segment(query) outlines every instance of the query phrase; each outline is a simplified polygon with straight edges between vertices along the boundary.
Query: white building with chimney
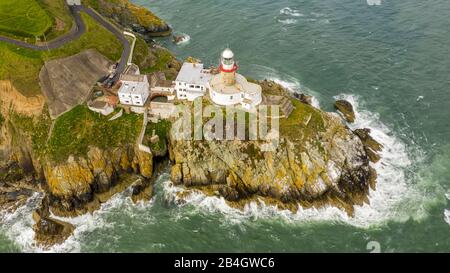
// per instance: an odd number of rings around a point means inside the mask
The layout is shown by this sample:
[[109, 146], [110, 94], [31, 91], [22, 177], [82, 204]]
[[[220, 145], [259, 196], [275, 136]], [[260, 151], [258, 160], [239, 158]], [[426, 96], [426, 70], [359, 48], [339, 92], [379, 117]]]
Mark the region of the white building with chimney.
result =
[[211, 76], [211, 71], [204, 68], [203, 64], [185, 62], [182, 67], [175, 81], [175, 89], [177, 94], [177, 98], [182, 100], [185, 99], [192, 101], [198, 97], [202, 96], [206, 93]]

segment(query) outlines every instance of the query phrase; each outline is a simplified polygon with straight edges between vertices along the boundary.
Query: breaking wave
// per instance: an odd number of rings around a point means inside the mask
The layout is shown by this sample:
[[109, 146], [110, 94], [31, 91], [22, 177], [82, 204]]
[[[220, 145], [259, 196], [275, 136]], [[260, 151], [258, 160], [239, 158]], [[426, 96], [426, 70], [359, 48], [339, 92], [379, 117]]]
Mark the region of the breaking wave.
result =
[[286, 7], [280, 10], [280, 14], [285, 15], [297, 17], [302, 17], [305, 15], [303, 14], [299, 11], [300, 10], [289, 8], [291, 7]]
[[34, 232], [32, 228], [34, 221], [32, 218], [32, 212], [37, 208], [41, 201], [43, 195], [39, 193], [35, 193], [32, 197], [30, 197], [24, 205], [18, 208], [12, 213], [6, 212], [1, 212], [0, 217], [1, 229], [9, 240], [13, 241], [17, 246], [26, 251], [30, 251], [32, 249], [36, 249], [36, 246], [34, 244]]
[[354, 226], [367, 228], [374, 225], [378, 225], [388, 220], [406, 221], [410, 216], [419, 217], [425, 214], [421, 201], [418, 201], [418, 194], [408, 182], [406, 173], [412, 162], [406, 144], [396, 137], [390, 129], [380, 121], [379, 116], [361, 108], [357, 96], [343, 94], [337, 97], [349, 100], [354, 106], [357, 117], [356, 124], [348, 124], [353, 128], [370, 128], [372, 137], [384, 145], [380, 161], [372, 166], [377, 170], [378, 176], [376, 191], [370, 191], [370, 204], [355, 207], [355, 217], [350, 217], [343, 211], [334, 207], [304, 209], [300, 207], [296, 213], [286, 210], [280, 210], [275, 206], [267, 205], [261, 200], [249, 203], [241, 210], [230, 207], [223, 197], [208, 196], [197, 190], [190, 191], [180, 199], [177, 194], [186, 190], [182, 187], [176, 186], [169, 181], [164, 182], [163, 190], [166, 199], [180, 206], [191, 205], [203, 212], [222, 213], [229, 221], [243, 221], [247, 219], [269, 218], [278, 217], [293, 223], [302, 223], [314, 221], [326, 221], [346, 223]]
[[313, 91], [307, 87], [301, 84], [299, 80], [292, 76], [285, 74], [281, 73], [275, 69], [263, 65], [253, 64], [251, 68], [252, 73], [255, 73], [257, 78], [259, 78], [271, 80], [279, 84], [292, 92], [297, 93], [301, 93], [312, 96], [312, 105], [315, 107], [320, 109], [320, 104], [318, 99], [317, 99], [320, 94]]
[[[153, 205], [153, 200], [146, 203], [141, 202], [134, 204], [131, 200], [131, 187], [123, 192], [115, 195], [105, 203], [101, 204], [101, 208], [90, 214], [89, 213], [73, 218], [60, 217], [53, 215], [50, 217], [66, 222], [70, 223], [75, 226], [74, 233], [64, 243], [47, 248], [43, 248], [36, 244], [34, 237], [35, 233], [33, 229], [34, 221], [32, 218], [32, 213], [39, 205], [43, 196], [42, 194], [36, 194], [31, 197], [24, 206], [20, 207], [14, 212], [1, 215], [0, 220], [6, 236], [25, 252], [81, 252], [83, 243], [85, 236], [94, 231], [99, 229], [106, 230], [111, 230], [115, 228], [115, 223], [114, 219], [108, 219], [108, 215], [115, 211], [119, 210], [130, 215], [136, 210], [144, 210]], [[142, 220], [149, 222], [149, 219]], [[115, 238], [110, 238], [112, 242]]]
[[278, 19], [278, 23], [279, 22], [285, 25], [291, 25], [297, 23], [297, 20], [295, 19], [289, 18], [287, 19]]
[[[446, 210], [448, 209], [444, 210], [444, 218], [445, 222], [449, 224], [450, 226], [450, 210]], [[450, 200], [450, 193], [448, 193], [446, 194], [445, 195], [448, 200]]]
[[175, 42], [177, 46], [178, 45], [181, 45], [186, 44], [190, 42], [191, 38], [188, 34], [182, 33], [180, 34], [181, 38], [179, 41]]

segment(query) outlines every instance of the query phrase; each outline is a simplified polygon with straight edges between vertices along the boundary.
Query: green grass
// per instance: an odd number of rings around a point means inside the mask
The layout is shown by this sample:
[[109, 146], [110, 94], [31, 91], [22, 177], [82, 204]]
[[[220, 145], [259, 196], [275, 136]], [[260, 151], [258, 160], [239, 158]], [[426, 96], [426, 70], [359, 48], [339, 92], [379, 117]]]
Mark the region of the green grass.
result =
[[95, 49], [107, 57], [112, 60], [120, 59], [122, 48], [121, 44], [114, 35], [99, 25], [88, 15], [82, 13], [82, 17], [87, 27], [87, 32], [81, 36], [78, 40], [72, 42], [56, 50], [42, 52], [24, 48], [17, 47], [9, 44], [0, 42], [0, 79], [11, 80], [12, 84], [25, 96], [33, 96], [41, 93], [39, 85], [39, 72], [45, 61], [57, 58], [69, 56], [76, 54], [86, 49]]
[[55, 38], [63, 34], [68, 32], [72, 27], [73, 23], [73, 19], [65, 3], [67, 0], [37, 0], [40, 4], [43, 9], [47, 11], [48, 15], [49, 13], [53, 19], [53, 23], [52, 27], [46, 35], [46, 40], [50, 40]]
[[[145, 136], [147, 140], [148, 144], [152, 151], [161, 152], [163, 152], [166, 148], [167, 147], [166, 140], [171, 127], [171, 122], [166, 120], [162, 120], [157, 123], [149, 123], [146, 128]], [[155, 134], [159, 136], [159, 141], [155, 143], [150, 143], [150, 139], [153, 133], [153, 130], [155, 130]]]
[[311, 106], [294, 99], [291, 100], [295, 108], [289, 117], [289, 118], [280, 119], [280, 130], [281, 136], [285, 136], [294, 141], [304, 141], [312, 139], [316, 137], [319, 132], [323, 132], [325, 128], [323, 117], [323, 114], [318, 110]]
[[84, 105], [79, 105], [70, 111], [64, 114], [57, 119], [51, 136], [46, 148], [46, 152], [50, 159], [59, 162], [67, 159], [70, 155], [79, 156], [85, 155], [88, 151], [90, 146], [97, 147], [103, 149], [118, 147], [130, 143], [134, 143], [140, 131], [142, 124], [142, 116], [134, 114], [125, 114], [120, 118], [109, 122], [109, 117], [105, 117], [97, 113], [91, 111]]
[[49, 15], [36, 0], [0, 0], [0, 32], [16, 36], [29, 37], [42, 36], [53, 26], [53, 20]]
[[171, 62], [174, 57], [168, 50], [164, 49], [159, 49], [154, 53], [156, 57], [156, 61], [154, 65], [147, 67], [145, 67], [141, 70], [145, 73], [148, 73], [167, 70], [167, 64]]
[[81, 52], [84, 49], [94, 48], [95, 49], [108, 58], [113, 61], [121, 59], [122, 45], [118, 39], [111, 33], [100, 25], [88, 15], [84, 13], [81, 13], [81, 17], [86, 24], [87, 32], [81, 36], [78, 40], [71, 42], [60, 48], [43, 54], [45, 60], [68, 56]]

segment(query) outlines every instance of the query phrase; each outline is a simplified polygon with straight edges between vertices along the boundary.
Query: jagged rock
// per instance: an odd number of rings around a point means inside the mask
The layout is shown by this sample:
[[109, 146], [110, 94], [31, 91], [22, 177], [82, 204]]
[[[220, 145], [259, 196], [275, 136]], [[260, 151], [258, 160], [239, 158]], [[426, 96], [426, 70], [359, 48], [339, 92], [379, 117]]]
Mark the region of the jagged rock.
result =
[[133, 202], [136, 203], [142, 200], [143, 201], [148, 201], [152, 198], [153, 194], [153, 187], [152, 182], [151, 184], [149, 180], [139, 180], [139, 181], [135, 183], [132, 189], [132, 195], [131, 197]]
[[377, 152], [381, 151], [383, 147], [383, 145], [379, 143], [371, 137], [370, 132], [371, 134], [371, 130], [369, 128], [366, 128], [362, 129], [358, 129], [354, 130], [354, 133], [360, 138], [364, 145]]
[[76, 157], [72, 156], [65, 162], [45, 162], [44, 169], [44, 173], [51, 199], [50, 205], [52, 210], [56, 215], [65, 216], [73, 216], [95, 210], [99, 207], [99, 203], [106, 201], [115, 192], [120, 191], [121, 187], [118, 183], [121, 174], [128, 173], [133, 173], [138, 174], [146, 178], [150, 178], [153, 173], [153, 155], [139, 150], [137, 146], [126, 145], [126, 146], [112, 150], [102, 150], [92, 146], [85, 157]]
[[171, 171], [171, 181], [175, 184], [177, 185], [182, 183], [183, 179], [182, 168], [181, 169], [181, 164], [176, 164], [172, 166]]
[[345, 100], [337, 100], [335, 103], [335, 108], [339, 111], [348, 122], [353, 123], [355, 120], [355, 115], [352, 104], [351, 106], [351, 103]]
[[47, 247], [55, 244], [59, 244], [65, 241], [68, 237], [72, 235], [75, 228], [72, 224], [61, 221], [50, 217], [49, 209], [48, 204], [49, 200], [47, 196], [42, 201], [41, 206], [33, 212], [32, 216], [35, 222], [33, 229], [35, 232], [35, 239], [39, 244]]
[[362, 129], [356, 129], [354, 132], [361, 140], [365, 148], [365, 150], [368, 156], [370, 161], [374, 163], [378, 162], [380, 159], [380, 155], [376, 152], [380, 152], [382, 149], [384, 147], [370, 136], [370, 129], [366, 128]]
[[376, 163], [381, 159], [380, 155], [373, 151], [372, 149], [365, 147], [365, 149], [370, 161], [374, 163]]
[[39, 244], [47, 246], [51, 246], [51, 245], [63, 243], [66, 239], [72, 235], [75, 228], [72, 224], [68, 223], [48, 217], [40, 217], [39, 221], [35, 224], [33, 228], [35, 232], [35, 239]]
[[174, 42], [172, 43], [178, 44], [182, 42], [182, 41], [186, 38], [182, 35], [175, 36], [174, 34], [172, 41]]
[[294, 97], [295, 97], [301, 101], [302, 102], [309, 105], [312, 105], [312, 99], [313, 97], [308, 95], [296, 93], [294, 93]]

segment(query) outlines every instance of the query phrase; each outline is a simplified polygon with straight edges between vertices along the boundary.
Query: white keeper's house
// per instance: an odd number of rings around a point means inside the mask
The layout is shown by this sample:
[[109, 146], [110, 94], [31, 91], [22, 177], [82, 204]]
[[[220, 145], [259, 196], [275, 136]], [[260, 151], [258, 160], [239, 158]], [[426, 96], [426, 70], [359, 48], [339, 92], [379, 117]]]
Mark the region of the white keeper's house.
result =
[[234, 105], [239, 104], [246, 109], [250, 109], [258, 105], [262, 102], [262, 89], [260, 85], [248, 82], [245, 77], [237, 73], [238, 67], [235, 61], [233, 52], [229, 49], [225, 49], [222, 54], [219, 69], [220, 73], [213, 76], [210, 81], [209, 86], [210, 97], [215, 104], [222, 105]]
[[118, 96], [121, 104], [125, 105], [138, 106], [144, 106], [148, 98], [150, 93], [149, 88], [150, 90], [150, 85], [148, 79], [146, 75], [136, 75], [124, 74], [120, 76], [121, 87], [118, 92]]
[[186, 99], [192, 101], [196, 98], [202, 96], [206, 93], [211, 76], [211, 71], [204, 68], [203, 64], [184, 62], [182, 67], [175, 81], [175, 88], [177, 95], [177, 99]]

